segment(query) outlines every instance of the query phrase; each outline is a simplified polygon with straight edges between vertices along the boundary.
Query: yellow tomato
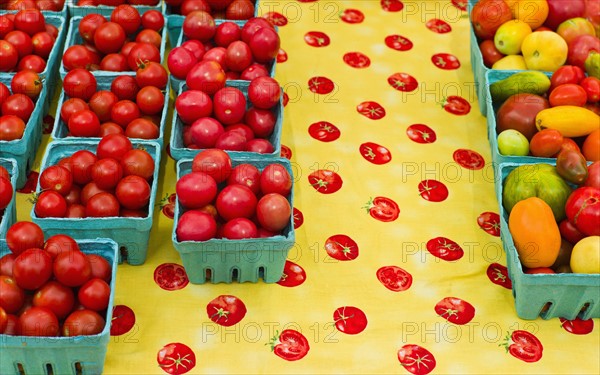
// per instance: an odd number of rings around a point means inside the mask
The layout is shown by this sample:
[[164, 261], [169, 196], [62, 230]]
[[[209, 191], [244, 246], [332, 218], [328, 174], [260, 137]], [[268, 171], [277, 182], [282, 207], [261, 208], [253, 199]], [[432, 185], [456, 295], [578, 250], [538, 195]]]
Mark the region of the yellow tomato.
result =
[[531, 27], [525, 22], [518, 20], [511, 20], [501, 25], [494, 36], [494, 43], [496, 48], [502, 53], [506, 55], [515, 55], [520, 53], [522, 43], [526, 36], [530, 34], [532, 31]]
[[549, 13], [549, 8], [547, 0], [505, 0], [510, 9], [514, 19], [517, 19], [527, 23], [533, 29], [540, 27], [545, 21]]
[[551, 31], [536, 31], [526, 36], [522, 44], [521, 49], [527, 68], [527, 69], [554, 72], [566, 62], [568, 50], [568, 46], [564, 39], [556, 33]]
[[492, 69], [503, 70], [526, 70], [527, 66], [524, 59], [522, 55], [508, 55], [499, 60], [493, 64]]
[[570, 261], [571, 270], [575, 273], [593, 273], [597, 274], [600, 273], [600, 236], [588, 236], [578, 242], [573, 248]]

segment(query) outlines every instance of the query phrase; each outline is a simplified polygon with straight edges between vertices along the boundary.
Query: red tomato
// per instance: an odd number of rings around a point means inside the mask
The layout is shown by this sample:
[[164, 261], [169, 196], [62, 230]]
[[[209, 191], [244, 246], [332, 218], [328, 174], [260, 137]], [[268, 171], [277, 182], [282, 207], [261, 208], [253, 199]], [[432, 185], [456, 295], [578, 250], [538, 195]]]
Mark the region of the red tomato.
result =
[[292, 179], [288, 171], [282, 164], [273, 163], [265, 167], [260, 176], [260, 189], [263, 194], [276, 193], [281, 195], [287, 197], [291, 191], [292, 187]]
[[369, 212], [370, 216], [377, 220], [384, 222], [390, 222], [394, 221], [398, 218], [400, 213], [400, 209], [397, 203], [391, 199], [386, 197], [374, 197], [376, 198], [371, 198], [363, 208]]
[[310, 136], [315, 139], [324, 142], [331, 142], [336, 140], [340, 137], [341, 133], [338, 127], [331, 123], [326, 121], [321, 121], [312, 124], [309, 126], [308, 131]]
[[8, 115], [4, 116], [0, 116], [0, 124], [3, 126], [0, 130], [0, 141], [11, 141], [16, 140], [22, 138], [25, 130], [26, 124], [22, 119], [17, 116], [13, 115]]
[[211, 176], [201, 172], [192, 172], [181, 177], [176, 183], [176, 189], [177, 197], [182, 206], [186, 208], [193, 209], [201, 208], [213, 201], [217, 195], [217, 184]]
[[33, 52], [34, 54], [43, 58], [44, 59], [48, 58], [54, 46], [55, 39], [49, 32], [44, 31], [35, 34], [32, 36]]
[[92, 179], [95, 183], [97, 187], [103, 190], [109, 190], [115, 187], [123, 177], [123, 171], [120, 162], [112, 158], [102, 158], [92, 165], [91, 172]]
[[19, 93], [24, 94], [34, 100], [38, 97], [43, 87], [43, 82], [40, 77], [37, 73], [29, 70], [19, 72], [14, 75], [11, 81], [11, 87], [13, 94]]
[[491, 282], [495, 284], [499, 285], [507, 289], [512, 289], [512, 283], [508, 275], [508, 271], [506, 267], [497, 263], [493, 263], [487, 268], [486, 273]]
[[417, 89], [418, 83], [416, 79], [412, 75], [405, 73], [395, 73], [388, 78], [388, 84], [398, 91], [405, 92], [411, 92]]
[[67, 124], [72, 114], [76, 113], [85, 109], [89, 109], [88, 104], [83, 100], [79, 98], [70, 98], [63, 102], [63, 104], [60, 110], [60, 116], [63, 121]]
[[557, 87], [564, 84], [579, 84], [585, 76], [584, 70], [577, 66], [571, 65], [564, 65], [559, 68], [552, 74], [551, 79], [551, 84], [549, 92], [551, 92]]
[[233, 168], [232, 172], [227, 181], [227, 185], [236, 184], [240, 184], [246, 186], [251, 189], [254, 194], [257, 195], [260, 193], [260, 177], [261, 173], [255, 166], [251, 164], [243, 163]]
[[133, 149], [132, 143], [126, 136], [119, 134], [109, 135], [102, 138], [98, 144], [96, 151], [97, 158], [100, 159], [110, 158], [121, 161], [124, 155]]
[[21, 94], [14, 94], [5, 99], [1, 106], [0, 111], [4, 117], [3, 122], [5, 121], [6, 116], [13, 115], [18, 117], [23, 120], [24, 123], [27, 123], [34, 109], [35, 105], [31, 99], [27, 95]]
[[456, 242], [444, 237], [437, 237], [428, 241], [426, 247], [429, 252], [436, 257], [442, 259], [446, 261], [454, 261], [462, 258], [464, 254], [464, 250]]
[[110, 287], [107, 282], [99, 278], [92, 278], [79, 288], [78, 295], [78, 301], [86, 308], [95, 311], [100, 312], [108, 307], [110, 294], [111, 292]]
[[17, 66], [17, 71], [26, 70], [32, 70], [37, 73], [41, 73], [45, 70], [47, 65], [46, 61], [42, 58], [36, 55], [29, 55], [22, 58], [19, 62]]
[[188, 285], [189, 281], [188, 277], [185, 270], [181, 265], [173, 263], [165, 263], [156, 267], [154, 274], [154, 280], [157, 285], [162, 289], [169, 291], [179, 290], [183, 288]]
[[67, 203], [63, 196], [57, 192], [52, 190], [48, 190], [40, 193], [40, 194], [37, 198], [34, 208], [35, 215], [40, 218], [51, 217], [63, 217], [66, 215], [67, 207]]
[[251, 138], [246, 137], [247, 141], [251, 141], [255, 137], [259, 137], [268, 138], [272, 134], [276, 124], [276, 116], [272, 110], [264, 109], [259, 109], [254, 107], [250, 107], [246, 112], [245, 117], [245, 122], [250, 128], [252, 132]]
[[360, 309], [356, 307], [352, 306], [343, 306], [335, 310], [333, 316], [336, 328], [341, 332], [352, 335], [357, 334], [363, 331], [366, 327], [368, 323], [367, 318], [364, 312]]
[[151, 190], [150, 184], [144, 178], [134, 175], [124, 177], [117, 185], [115, 193], [118, 201], [121, 207], [132, 210], [136, 210], [141, 209], [147, 206], [150, 200]]
[[242, 300], [232, 295], [220, 295], [208, 303], [206, 307], [206, 311], [209, 319], [218, 324], [227, 327], [236, 324], [242, 320], [246, 314], [247, 310], [245, 305]]
[[423, 199], [432, 202], [441, 202], [447, 199], [449, 193], [446, 185], [439, 181], [435, 180], [424, 180], [419, 183], [418, 187], [419, 193]]
[[310, 348], [308, 341], [300, 332], [290, 329], [286, 329], [279, 334], [277, 333], [275, 337], [273, 337], [270, 343], [271, 349], [277, 356], [287, 361], [294, 361], [299, 360], [306, 356]]
[[325, 245], [325, 249], [329, 256], [335, 259], [342, 261], [347, 261], [356, 259], [359, 255], [359, 248], [357, 244], [353, 239], [346, 235], [342, 234], [338, 234], [330, 237], [326, 240]]
[[394, 50], [399, 51], [407, 51], [413, 49], [413, 42], [409, 39], [403, 36], [399, 35], [390, 35], [385, 38], [385, 42], [386, 46]]
[[600, 189], [592, 187], [580, 187], [572, 192], [566, 202], [565, 209], [568, 219], [579, 231], [587, 236], [600, 236]]
[[419, 345], [407, 344], [398, 350], [397, 356], [400, 363], [404, 368], [404, 369], [413, 374], [418, 375], [424, 375], [428, 374], [436, 368], [436, 360], [432, 353]]
[[0, 307], [4, 309], [8, 314], [16, 314], [20, 310], [23, 305], [25, 301], [25, 293], [23, 289], [18, 286], [14, 278], [4, 275], [0, 275]]
[[41, 188], [45, 190], [50, 189], [55, 191], [65, 196], [71, 189], [73, 185], [73, 180], [71, 172], [62, 166], [55, 165], [47, 168], [42, 172], [39, 178], [39, 184]]
[[0, 212], [4, 215], [4, 210], [10, 202], [13, 196], [13, 187], [9, 179], [0, 176]]
[[90, 110], [85, 109], [71, 115], [67, 125], [70, 132], [72, 136], [79, 137], [97, 137], [100, 132], [100, 120], [94, 112]]
[[553, 129], [544, 129], [536, 133], [535, 133], [530, 142], [530, 151], [533, 156], [542, 157], [551, 157], [560, 151], [563, 143], [563, 137], [561, 133], [557, 130]]
[[316, 31], [308, 31], [304, 36], [304, 41], [310, 46], [319, 48], [328, 46], [329, 45], [331, 41], [328, 35], [322, 32]]
[[358, 68], [358, 69], [370, 67], [371, 63], [370, 58], [366, 55], [360, 52], [348, 52], [343, 57], [343, 61], [348, 65], [354, 68]]
[[386, 111], [379, 103], [370, 101], [360, 103], [357, 107], [357, 111], [362, 115], [372, 120], [378, 120], [386, 116]]
[[330, 79], [326, 77], [317, 76], [309, 79], [308, 86], [310, 91], [316, 94], [325, 95], [330, 93], [334, 90], [335, 86], [334, 82]]
[[549, 98], [550, 105], [553, 107], [565, 105], [582, 106], [586, 104], [587, 100], [587, 94], [583, 87], [577, 84], [563, 84], [554, 88], [551, 92]]
[[130, 331], [135, 324], [135, 313], [128, 306], [122, 305], [117, 305], [113, 307], [111, 324], [110, 331], [110, 336], [119, 336], [124, 334]]
[[84, 41], [88, 43], [93, 43], [94, 35], [98, 26], [108, 21], [101, 15], [96, 13], [92, 13], [84, 16], [81, 20], [79, 24], [78, 29], [79, 33]]
[[270, 109], [279, 103], [282, 92], [278, 82], [270, 77], [258, 77], [251, 81], [248, 90], [248, 98], [255, 107], [261, 109]]
[[121, 168], [122, 166], [124, 176], [134, 175], [139, 176], [147, 180], [151, 179], [154, 173], [155, 165], [154, 160], [152, 157], [147, 151], [139, 149], [131, 149], [124, 154], [121, 159]]
[[75, 304], [75, 297], [72, 289], [56, 281], [49, 281], [36, 291], [33, 297], [33, 306], [38, 307], [43, 307], [47, 308], [55, 314], [58, 319], [64, 319], [72, 311]]
[[[145, 59], [143, 64], [139, 64], [136, 69], [136, 82], [140, 88], [147, 86], [155, 86], [161, 90], [165, 90], [168, 80], [168, 71], [157, 61], [150, 60], [148, 63]], [[153, 45], [146, 43], [141, 43], [140, 46], [150, 46], [158, 51]], [[134, 52], [138, 52], [132, 48], [131, 57]], [[155, 58], [160, 60], [160, 57]]]
[[161, 348], [157, 355], [157, 361], [160, 368], [168, 374], [177, 375], [185, 374], [194, 368], [196, 363], [196, 358], [192, 349], [187, 345], [180, 343], [170, 343]]
[[175, 99], [175, 108], [180, 119], [186, 124], [190, 124], [201, 118], [208, 117], [212, 114], [213, 108], [213, 102], [209, 95], [199, 90], [189, 90], [184, 92]]
[[112, 275], [112, 268], [109, 262], [103, 257], [99, 255], [95, 254], [86, 254], [91, 267], [91, 277], [100, 279], [108, 283], [110, 282]]
[[423, 124], [413, 124], [408, 127], [406, 132], [408, 137], [414, 142], [423, 144], [428, 143], [434, 143], [437, 138], [435, 131], [428, 126]]
[[12, 277], [13, 271], [14, 260], [16, 256], [12, 253], [8, 253], [1, 257], [0, 258], [0, 275], [3, 275]]
[[287, 199], [282, 195], [275, 193], [264, 194], [258, 202], [256, 208], [257, 219], [260, 225], [265, 229], [274, 232], [282, 231], [290, 222], [291, 208]]
[[203, 172], [214, 178], [217, 183], [221, 183], [227, 179], [231, 173], [232, 170], [231, 159], [227, 153], [221, 150], [215, 149], [208, 149], [202, 151], [195, 156], [192, 163], [192, 172]]
[[500, 236], [500, 218], [498, 214], [493, 212], [485, 212], [478, 216], [477, 221], [478, 224], [482, 230], [491, 235], [498, 237]]
[[463, 325], [469, 323], [473, 318], [475, 314], [475, 308], [468, 302], [459, 298], [453, 297], [446, 297], [437, 303], [434, 309], [438, 315], [450, 322], [459, 325]]
[[14, 19], [14, 23], [15, 29], [23, 31], [32, 36], [37, 33], [45, 31], [45, 18], [41, 11], [37, 9], [23, 9], [16, 14]]
[[373, 164], [380, 165], [385, 164], [391, 161], [392, 157], [391, 152], [385, 147], [375, 143], [371, 142], [367, 142], [360, 145], [359, 150], [360, 154], [368, 161]]
[[425, 25], [427, 28], [435, 33], [442, 34], [448, 33], [452, 31], [450, 24], [443, 20], [435, 18], [428, 20]]
[[127, 75], [123, 75], [115, 78], [111, 84], [111, 91], [121, 100], [135, 100], [137, 93], [140, 89], [134, 77]]
[[213, 97], [213, 113], [217, 120], [224, 125], [232, 125], [241, 122], [245, 116], [247, 102], [241, 90], [233, 87], [226, 87], [219, 90]]
[[8, 316], [4, 309], [1, 306], [0, 308], [0, 334], [4, 334], [5, 331], [8, 325]]
[[529, 332], [521, 330], [514, 330], [505, 344], [505, 346], [510, 354], [516, 358], [529, 363], [538, 361], [542, 358], [543, 347], [540, 341], [534, 335]]
[[246, 218], [235, 218], [228, 221], [222, 226], [221, 231], [221, 237], [227, 239], [236, 240], [254, 238], [258, 238], [258, 231], [256, 225], [250, 220]]
[[449, 96], [443, 100], [442, 105], [445, 111], [455, 115], [459, 115], [460, 116], [468, 114], [471, 110], [471, 106], [468, 101], [463, 98], [459, 96]]
[[216, 207], [219, 214], [223, 219], [228, 220], [240, 217], [250, 218], [256, 213], [257, 198], [248, 187], [241, 185], [228, 185], [218, 195], [216, 201]]
[[59, 323], [57, 318], [51, 310], [44, 307], [31, 307], [25, 311], [19, 316], [17, 324], [17, 331], [20, 336], [40, 336], [49, 337], [58, 336], [59, 332]]
[[97, 82], [94, 76], [87, 69], [77, 68], [68, 72], [63, 79], [63, 88], [67, 96], [71, 98], [79, 98], [85, 101], [88, 102], [97, 90]]
[[52, 275], [52, 258], [49, 253], [39, 248], [31, 248], [26, 250], [16, 257], [13, 266], [13, 277], [19, 287], [28, 290], [34, 290], [40, 287], [48, 281]]
[[600, 101], [600, 80], [596, 77], [591, 76], [585, 78], [580, 82], [580, 86], [583, 88], [587, 95], [587, 103], [596, 103]]
[[77, 309], [68, 316], [65, 321], [62, 328], [62, 336], [69, 337], [85, 335], [95, 335], [102, 332], [106, 323], [103, 317], [94, 311], [86, 309]]
[[485, 165], [485, 161], [483, 157], [478, 152], [468, 149], [457, 149], [453, 154], [453, 158], [458, 164], [467, 169], [472, 170], [478, 170], [482, 169]]
[[217, 91], [225, 86], [226, 77], [222, 67], [218, 62], [212, 61], [201, 61], [193, 66], [186, 76], [186, 84], [189, 89], [202, 91], [209, 95], [214, 95]]
[[179, 242], [188, 241], [205, 241], [214, 237], [215, 237], [217, 230], [217, 225], [213, 216], [198, 210], [192, 210], [183, 213], [179, 219], [176, 231], [177, 238]]
[[394, 292], [406, 291], [405, 290], [409, 289], [413, 282], [413, 278], [411, 274], [405, 270], [399, 267], [395, 266], [385, 266], [378, 269], [376, 273], [377, 278], [383, 286]]
[[316, 171], [312, 173], [308, 176], [308, 181], [311, 186], [318, 192], [324, 194], [331, 194], [336, 192], [341, 189], [343, 185], [343, 181], [339, 174], [333, 171], [321, 169]]
[[282, 286], [289, 287], [295, 287], [303, 284], [306, 279], [306, 273], [303, 268], [299, 265], [286, 259], [286, 261], [281, 279], [276, 283]]
[[54, 275], [57, 280], [66, 286], [75, 287], [81, 286], [91, 278], [91, 266], [88, 259], [85, 254], [79, 251], [72, 251], [70, 252], [64, 252], [56, 256], [54, 260], [53, 267]]
[[0, 72], [8, 72], [12, 70], [17, 64], [19, 60], [18, 52], [16, 48], [10, 43], [2, 39], [0, 42]]
[[526, 268], [523, 270], [525, 274], [555, 274], [556, 272], [550, 268], [548, 267], [538, 267], [534, 268]]
[[584, 335], [588, 334], [592, 332], [594, 327], [594, 323], [593, 319], [583, 320], [579, 318], [572, 320], [568, 320], [564, 318], [560, 318], [561, 326], [568, 332], [577, 335]]
[[17, 256], [26, 250], [32, 248], [44, 248], [44, 234], [41, 228], [33, 222], [21, 221], [14, 224], [7, 230], [6, 237], [7, 246], [15, 256]]

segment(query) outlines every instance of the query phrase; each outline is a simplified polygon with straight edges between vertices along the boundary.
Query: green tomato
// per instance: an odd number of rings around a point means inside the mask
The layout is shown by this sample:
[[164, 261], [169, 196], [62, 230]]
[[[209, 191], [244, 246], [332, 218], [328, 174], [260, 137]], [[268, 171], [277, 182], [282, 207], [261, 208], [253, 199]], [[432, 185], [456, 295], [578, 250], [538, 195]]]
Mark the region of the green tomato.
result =
[[499, 152], [503, 155], [510, 156], [527, 156], [529, 153], [529, 142], [525, 136], [520, 132], [516, 130], [512, 129], [508, 129], [503, 131], [498, 135], [497, 139]]

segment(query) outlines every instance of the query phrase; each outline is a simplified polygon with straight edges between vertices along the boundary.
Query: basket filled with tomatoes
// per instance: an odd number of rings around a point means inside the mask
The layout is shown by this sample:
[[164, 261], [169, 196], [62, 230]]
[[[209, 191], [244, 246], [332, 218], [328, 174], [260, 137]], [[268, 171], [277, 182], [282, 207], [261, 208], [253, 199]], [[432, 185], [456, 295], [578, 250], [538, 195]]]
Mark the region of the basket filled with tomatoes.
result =
[[48, 1], [33, 1], [29, 2], [17, 1], [11, 1], [3, 2], [0, 6], [0, 12], [4, 13], [4, 11], [12, 13], [17, 12], [24, 9], [33, 9], [38, 10], [42, 12], [46, 15], [60, 15], [66, 19], [67, 15], [67, 5], [65, 0], [52, 0]]
[[485, 77], [488, 70], [531, 70], [547, 72], [553, 72], [565, 64], [578, 66], [586, 70], [590, 76], [594, 70], [598, 75], [599, 56], [591, 57], [600, 50], [600, 16], [597, 12], [596, 2], [592, 0], [482, 0], [476, 1], [470, 0], [468, 6], [471, 23], [471, 64], [473, 68], [480, 108], [483, 115], [487, 115]]
[[70, 19], [60, 70], [60, 75], [63, 80], [68, 71], [78, 68], [83, 68], [91, 71], [98, 76], [111, 76], [127, 74], [132, 75], [154, 63], [160, 65], [165, 54], [167, 32], [164, 15], [157, 10], [138, 11], [135, 7], [125, 4], [116, 7], [112, 7], [110, 12], [106, 14], [91, 11], [83, 16], [75, 16]]
[[45, 238], [42, 230], [31, 222], [17, 222], [9, 230], [5, 239], [0, 239], [0, 254], [3, 272], [0, 276], [0, 287], [3, 293], [0, 303], [0, 349], [2, 353], [0, 372], [7, 375], [32, 374], [102, 374], [110, 334], [116, 278], [118, 246], [111, 239], [77, 240], [62, 234]]
[[6, 159], [0, 158], [0, 237], [2, 237], [6, 234], [6, 230], [16, 221], [16, 204], [15, 202], [16, 194], [15, 190], [18, 176], [18, 168], [15, 160], [11, 159]]
[[155, 10], [165, 15], [165, 4], [160, 0], [70, 0], [67, 4], [69, 17], [83, 17], [89, 14], [94, 13], [100, 14], [106, 16], [110, 16], [111, 13], [117, 6], [125, 4], [133, 6], [140, 13], [150, 10]]
[[129, 75], [113, 76], [96, 76], [81, 67], [68, 72], [63, 81], [63, 90], [58, 102], [58, 110], [52, 133], [53, 139], [77, 142], [83, 139], [90, 139], [97, 140], [107, 134], [123, 134], [133, 140], [150, 140], [155, 141], [162, 147], [164, 143], [164, 135], [169, 99], [164, 92], [168, 85], [168, 76], [165, 69], [157, 63], [156, 69], [163, 77], [159, 79], [154, 75], [147, 76], [143, 73], [133, 76]]
[[31, 211], [32, 221], [40, 226], [47, 235], [65, 233], [77, 239], [110, 238], [116, 241], [120, 247], [119, 261], [135, 265], [143, 264], [146, 260], [150, 231], [153, 224], [153, 215], [158, 183], [161, 149], [159, 143], [148, 141], [131, 141], [122, 134], [112, 134], [104, 137], [99, 141], [81, 140], [77, 143], [62, 141], [54, 141], [49, 144], [43, 159], [34, 204]]
[[194, 88], [183, 85], [179, 90], [175, 104], [170, 142], [170, 154], [176, 160], [191, 159], [202, 149], [216, 148], [225, 150], [235, 157], [275, 158], [280, 156], [283, 109], [281, 89], [277, 81], [269, 77], [260, 77], [250, 81], [226, 81], [221, 89], [209, 83], [210, 91], [206, 90], [206, 82], [193, 82]]
[[293, 174], [289, 160], [281, 158], [271, 160], [252, 158], [232, 158], [222, 150], [209, 149], [201, 152], [191, 160], [180, 160], [177, 164], [178, 179], [176, 189], [175, 219], [172, 236], [174, 247], [179, 253], [191, 283], [201, 284], [206, 283], [257, 282], [262, 278], [267, 284], [280, 281], [289, 250], [295, 244], [295, 236], [292, 213], [293, 205]]
[[5, 77], [0, 77], [0, 131], [0, 157], [13, 159], [17, 162], [18, 170], [17, 189], [22, 188], [26, 183], [27, 175], [35, 160], [36, 154], [41, 142], [42, 134], [42, 121], [45, 113], [43, 108], [47, 108], [47, 90], [39, 77], [35, 81], [33, 85], [21, 85], [16, 83], [13, 87], [13, 82], [19, 83], [22, 76], [38, 75], [30, 71], [24, 71], [16, 74], [11, 78]]
[[571, 170], [567, 166], [554, 163], [500, 163], [499, 173], [502, 179], [498, 186], [500, 198], [501, 236], [507, 257], [507, 264], [518, 316], [524, 319], [535, 319], [540, 315], [543, 319], [560, 318], [571, 320], [576, 318], [587, 319], [600, 317], [600, 296], [597, 291], [600, 284], [600, 160], [588, 166], [583, 163], [583, 169]]

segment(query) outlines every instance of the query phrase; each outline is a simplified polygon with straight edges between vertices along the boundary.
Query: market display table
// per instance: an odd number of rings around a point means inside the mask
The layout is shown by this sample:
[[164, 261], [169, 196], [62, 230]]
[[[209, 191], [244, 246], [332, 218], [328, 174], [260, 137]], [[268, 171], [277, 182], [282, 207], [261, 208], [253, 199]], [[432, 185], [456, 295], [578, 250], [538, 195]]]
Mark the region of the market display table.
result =
[[[469, 23], [464, 4], [455, 0], [411, 2], [365, 0], [304, 2], [263, 0], [260, 7], [278, 23], [283, 49], [275, 74], [290, 99], [284, 110], [282, 153], [291, 159], [294, 176], [296, 243], [288, 255], [286, 278], [278, 283], [190, 284], [171, 241], [173, 203], [168, 198], [175, 193], [175, 162], [163, 151], [157, 200], [146, 262], [141, 266], [119, 265], [117, 276], [113, 330], [104, 368], [105, 374], [346, 373], [482, 374], [600, 373], [600, 332], [597, 320], [563, 324], [559, 319], [526, 321], [517, 317], [505, 267], [506, 261], [499, 235], [498, 209], [485, 118], [479, 113], [473, 75], [469, 61]], [[212, 301], [223, 295], [235, 295], [238, 311], [215, 323], [218, 308]], [[18, 220], [30, 220], [29, 194], [17, 195]], [[45, 135], [38, 155], [38, 166], [50, 136]], [[240, 313], [242, 302], [248, 312]]]

